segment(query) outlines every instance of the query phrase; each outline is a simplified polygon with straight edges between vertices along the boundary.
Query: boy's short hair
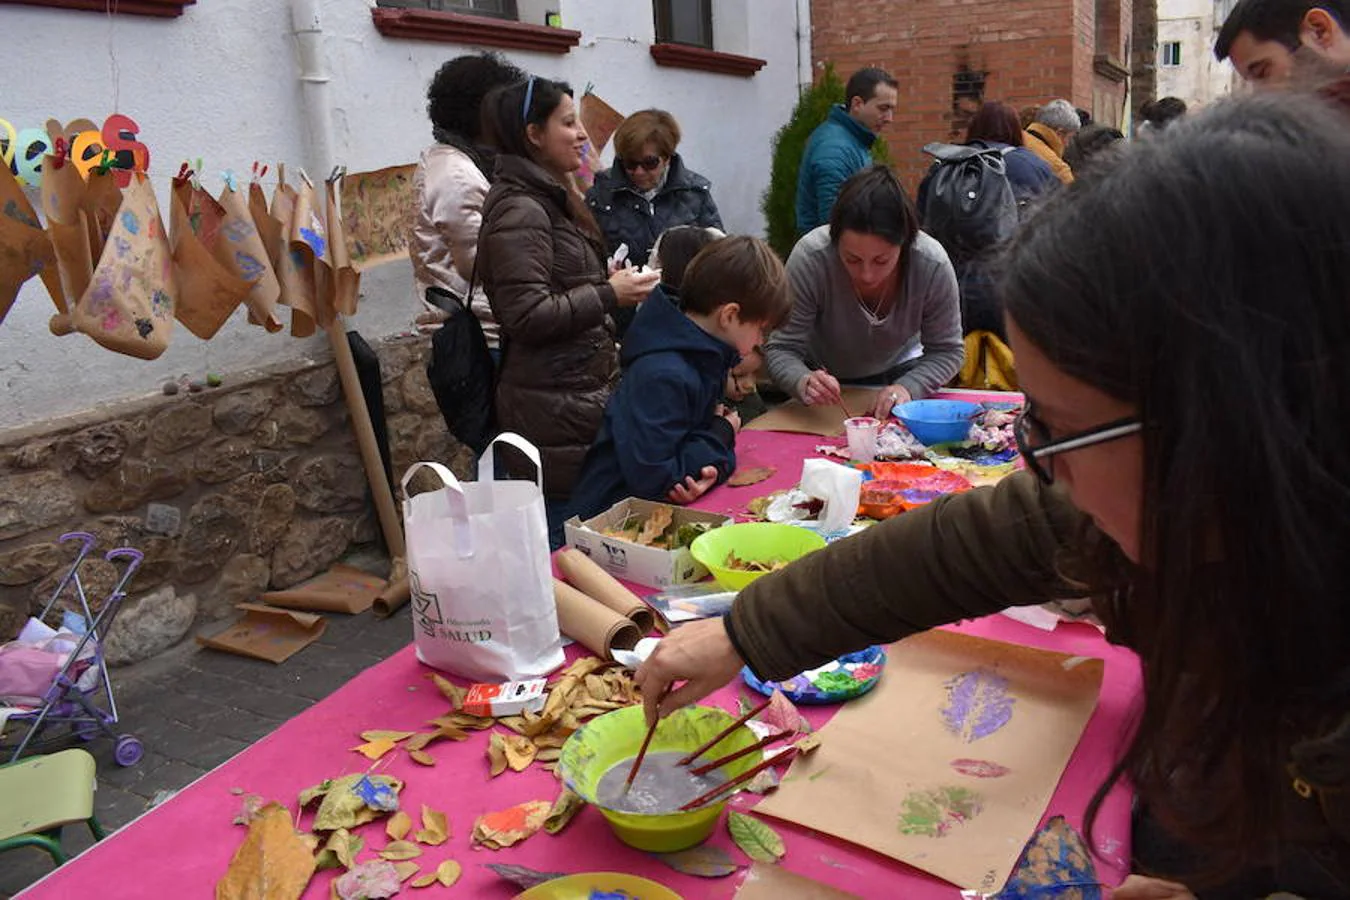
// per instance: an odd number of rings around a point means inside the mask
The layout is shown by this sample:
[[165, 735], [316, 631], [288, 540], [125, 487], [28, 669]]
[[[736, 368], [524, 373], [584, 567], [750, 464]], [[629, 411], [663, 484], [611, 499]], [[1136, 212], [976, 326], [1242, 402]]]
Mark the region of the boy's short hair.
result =
[[706, 315], [729, 303], [739, 303], [741, 321], [763, 323], [775, 328], [786, 316], [791, 304], [788, 278], [783, 263], [764, 240], [751, 236], [739, 235], [717, 240], [700, 250], [686, 269], [680, 291], [681, 302], [685, 311]]

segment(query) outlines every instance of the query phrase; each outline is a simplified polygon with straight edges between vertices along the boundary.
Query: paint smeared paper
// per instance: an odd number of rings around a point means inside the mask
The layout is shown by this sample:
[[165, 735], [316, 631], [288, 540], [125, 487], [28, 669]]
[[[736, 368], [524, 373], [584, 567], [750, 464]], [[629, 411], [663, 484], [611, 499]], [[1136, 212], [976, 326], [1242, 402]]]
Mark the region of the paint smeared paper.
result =
[[1012, 719], [1014, 700], [1008, 693], [1008, 680], [992, 672], [975, 671], [961, 674], [947, 682], [948, 701], [942, 711], [943, 721], [949, 731], [968, 744], [996, 733]]

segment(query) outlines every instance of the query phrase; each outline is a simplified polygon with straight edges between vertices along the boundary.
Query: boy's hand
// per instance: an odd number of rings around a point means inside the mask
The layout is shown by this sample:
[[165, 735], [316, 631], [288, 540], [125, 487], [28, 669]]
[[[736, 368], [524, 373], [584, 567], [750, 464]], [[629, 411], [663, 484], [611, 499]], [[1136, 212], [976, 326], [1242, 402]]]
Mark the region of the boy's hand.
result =
[[739, 414], [735, 409], [726, 406], [722, 406], [717, 414], [730, 423], [736, 433], [740, 431], [742, 423]]
[[676, 484], [668, 493], [667, 497], [673, 504], [686, 505], [695, 501], [715, 485], [718, 474], [717, 469], [711, 465], [703, 467], [697, 480], [692, 476], [687, 476], [684, 481]]

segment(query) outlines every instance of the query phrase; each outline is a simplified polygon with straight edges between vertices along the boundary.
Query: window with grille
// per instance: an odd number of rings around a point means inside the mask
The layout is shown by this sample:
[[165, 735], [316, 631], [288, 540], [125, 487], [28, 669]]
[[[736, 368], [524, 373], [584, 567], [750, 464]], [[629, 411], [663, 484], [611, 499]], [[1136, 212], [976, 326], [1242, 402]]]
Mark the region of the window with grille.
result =
[[655, 0], [654, 5], [656, 42], [681, 44], [705, 48], [710, 50], [714, 49], [712, 22], [712, 0]]
[[1177, 67], [1181, 65], [1181, 42], [1177, 41], [1164, 42], [1161, 46], [1161, 65], [1167, 67]]
[[423, 9], [483, 16], [501, 19], [514, 20], [518, 18], [516, 0], [377, 0], [376, 5], [382, 7]]

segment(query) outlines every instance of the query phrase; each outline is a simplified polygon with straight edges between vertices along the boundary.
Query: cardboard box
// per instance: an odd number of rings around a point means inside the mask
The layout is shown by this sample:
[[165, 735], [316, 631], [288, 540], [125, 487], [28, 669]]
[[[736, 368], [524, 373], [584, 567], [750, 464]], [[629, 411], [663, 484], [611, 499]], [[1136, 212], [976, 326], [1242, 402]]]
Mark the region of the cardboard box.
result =
[[670, 550], [642, 545], [602, 534], [605, 529], [618, 527], [631, 517], [646, 518], [657, 507], [668, 507], [673, 511], [672, 520], [675, 527], [696, 522], [706, 522], [716, 527], [732, 521], [730, 516], [628, 497], [603, 513], [583, 522], [577, 516], [569, 520], [564, 525], [566, 543], [586, 554], [602, 568], [617, 578], [638, 584], [658, 588], [701, 580], [709, 574], [707, 568], [694, 559], [688, 548]]

